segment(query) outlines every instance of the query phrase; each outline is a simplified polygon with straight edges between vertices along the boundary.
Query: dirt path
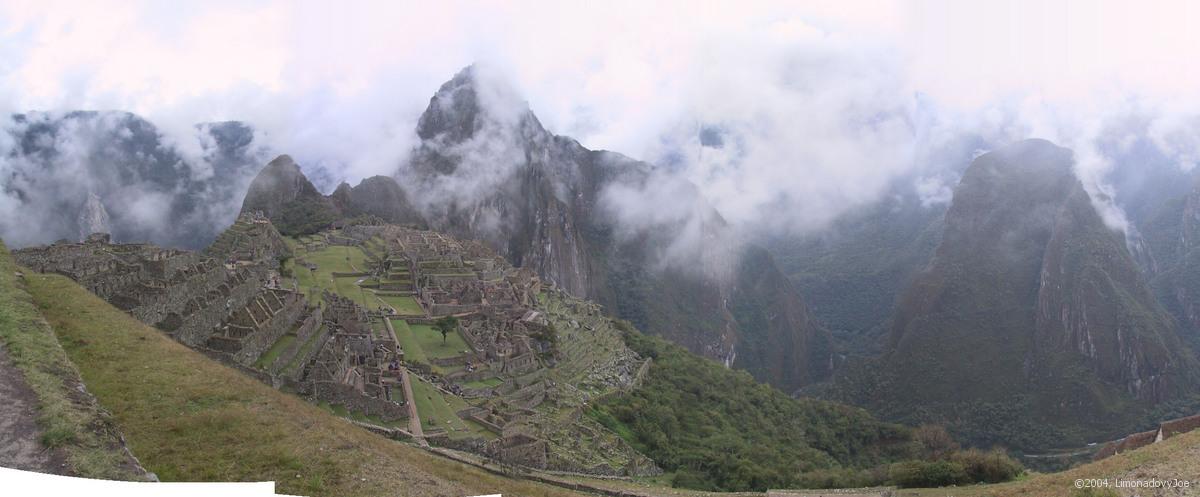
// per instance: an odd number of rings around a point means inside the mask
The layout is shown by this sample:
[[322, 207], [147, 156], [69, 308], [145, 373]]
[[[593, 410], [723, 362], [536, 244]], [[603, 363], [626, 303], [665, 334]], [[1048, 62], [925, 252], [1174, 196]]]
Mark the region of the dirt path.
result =
[[11, 362], [4, 346], [0, 344], [0, 466], [17, 469], [47, 473], [66, 474], [64, 459], [57, 451], [47, 450], [40, 441], [41, 431], [36, 423], [37, 407], [37, 398], [25, 381], [24, 376]]
[[415, 397], [414, 397], [407, 368], [401, 367], [401, 377], [402, 385], [405, 395], [410, 417], [409, 422], [410, 431], [417, 442], [422, 446], [429, 446], [424, 437], [421, 421], [416, 406]]

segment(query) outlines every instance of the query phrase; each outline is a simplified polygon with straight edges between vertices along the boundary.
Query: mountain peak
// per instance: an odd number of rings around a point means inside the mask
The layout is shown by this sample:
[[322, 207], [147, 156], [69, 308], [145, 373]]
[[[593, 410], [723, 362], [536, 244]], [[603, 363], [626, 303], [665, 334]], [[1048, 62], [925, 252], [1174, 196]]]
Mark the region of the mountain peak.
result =
[[336, 213], [333, 203], [316, 189], [291, 157], [285, 154], [277, 157], [268, 163], [252, 181], [243, 202], [241, 213], [261, 212], [273, 222], [281, 233], [288, 235], [303, 234], [315, 232], [334, 220]]
[[285, 154], [281, 154], [267, 164], [267, 168], [282, 168], [293, 169], [296, 171], [300, 171], [298, 166], [290, 155]]
[[519, 125], [530, 118], [536, 121], [526, 102], [508, 80], [502, 76], [482, 69], [475, 63], [461, 70], [452, 78], [441, 86], [431, 99], [427, 108], [418, 120], [417, 135], [424, 140], [438, 138], [448, 143], [459, 143], [469, 139], [488, 124]]
[[[1029, 435], [1034, 427], [1067, 444], [1113, 435], [1157, 403], [1172, 400], [1193, 387], [1195, 358], [1183, 348], [1172, 320], [1155, 301], [1120, 237], [1107, 228], [1074, 171], [1071, 151], [1043, 140], [1025, 140], [978, 157], [963, 175], [945, 217], [942, 240], [931, 263], [898, 298], [883, 368], [890, 386], [880, 404], [928, 422], [944, 422], [979, 444], [999, 443], [1031, 449], [1043, 449], [1044, 438]], [[1019, 406], [1005, 414], [982, 406]]]

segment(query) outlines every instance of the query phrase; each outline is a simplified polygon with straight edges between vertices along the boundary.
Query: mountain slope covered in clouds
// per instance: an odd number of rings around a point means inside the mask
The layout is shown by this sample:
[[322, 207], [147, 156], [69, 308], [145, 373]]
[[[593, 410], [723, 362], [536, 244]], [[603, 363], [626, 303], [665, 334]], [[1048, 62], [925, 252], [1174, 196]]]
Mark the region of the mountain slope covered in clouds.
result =
[[913, 195], [887, 195], [878, 202], [855, 209], [839, 217], [825, 229], [807, 234], [771, 233], [764, 237], [766, 246], [774, 253], [781, 267], [810, 304], [814, 315], [831, 330], [841, 349], [851, 355], [870, 355], [882, 352], [881, 346], [898, 294], [929, 262], [940, 239], [946, 204], [925, 206]]
[[839, 378], [835, 394], [868, 406], [896, 420], [945, 422], [977, 444], [1001, 443], [1025, 449], [1078, 445], [1116, 435], [1136, 425], [1156, 406], [1186, 400], [1197, 387], [1196, 358], [1178, 337], [1175, 322], [1156, 300], [1125, 245], [1124, 236], [1106, 225], [1072, 169], [1072, 152], [1040, 140], [1027, 140], [977, 158], [965, 173], [954, 194], [934, 260], [900, 296], [883, 357]]
[[458, 235], [485, 240], [514, 263], [536, 269], [542, 277], [579, 296], [598, 300], [619, 316], [652, 333], [659, 334], [704, 355], [747, 370], [760, 379], [789, 390], [826, 378], [834, 365], [828, 333], [809, 315], [807, 307], [766, 251], [742, 244], [727, 224], [690, 183], [664, 179], [655, 167], [612, 152], [588, 150], [572, 139], [547, 132], [523, 100], [511, 90], [481, 78], [471, 66], [440, 87], [417, 125], [420, 142], [398, 176], [431, 227]]
[[237, 214], [237, 204], [264, 155], [253, 143], [254, 132], [239, 121], [204, 124], [195, 127], [199, 150], [194, 153], [184, 152], [182, 144], [167, 138], [154, 124], [127, 112], [78, 112], [61, 114], [33, 113], [12, 116], [0, 133], [0, 205], [6, 214], [0, 217], [0, 237], [13, 246], [47, 243], [60, 239], [78, 240], [92, 231], [110, 231], [116, 241], [149, 241], [161, 245], [196, 249], [207, 245]]

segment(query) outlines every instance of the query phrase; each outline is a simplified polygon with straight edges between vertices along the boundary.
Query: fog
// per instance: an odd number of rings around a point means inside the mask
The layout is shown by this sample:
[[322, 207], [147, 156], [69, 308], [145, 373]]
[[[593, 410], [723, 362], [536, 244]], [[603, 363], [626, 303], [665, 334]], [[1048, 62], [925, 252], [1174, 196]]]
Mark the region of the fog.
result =
[[[919, 2], [722, 3], [666, 2], [616, 4], [595, 8], [555, 3], [383, 3], [340, 9], [304, 2], [217, 2], [184, 6], [151, 2], [63, 4], [42, 1], [0, 3], [0, 111], [130, 110], [156, 124], [165, 145], [185, 159], [195, 180], [211, 177], [197, 123], [239, 119], [254, 126], [257, 149], [290, 153], [323, 191], [376, 174], [398, 174], [416, 143], [416, 120], [440, 85], [469, 63], [486, 63], [507, 95], [519, 95], [551, 132], [662, 166], [648, 192], [613, 191], [618, 218], [634, 222], [670, 214], [655, 210], [658, 191], [676, 191], [676, 181], [689, 181], [732, 226], [802, 233], [822, 229], [848, 210], [877, 200], [899, 181], [930, 208], [948, 203], [959, 171], [977, 154], [1023, 138], [1042, 137], [1075, 150], [1079, 175], [1111, 227], [1123, 229], [1129, 217], [1114, 201], [1123, 194], [1112, 172], [1150, 154], [1185, 172], [1194, 168], [1200, 154], [1200, 41], [1189, 23], [1198, 8], [1191, 3], [1047, 2]], [[0, 195], [3, 236], [11, 238], [17, 197]], [[471, 195], [451, 178], [437, 186], [443, 195]], [[11, 178], [12, 161], [0, 163], [0, 173]], [[214, 206], [226, 218], [232, 205]], [[504, 147], [473, 147], [475, 154]], [[498, 163], [477, 156], [476, 166]], [[476, 175], [498, 175], [476, 167]]]

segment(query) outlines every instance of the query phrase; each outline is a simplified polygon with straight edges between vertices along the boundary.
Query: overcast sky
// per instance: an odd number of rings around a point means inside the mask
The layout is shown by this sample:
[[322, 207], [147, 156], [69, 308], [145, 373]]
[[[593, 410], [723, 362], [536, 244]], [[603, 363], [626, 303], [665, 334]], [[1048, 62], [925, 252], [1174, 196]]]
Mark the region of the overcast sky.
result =
[[[265, 132], [271, 145], [307, 164], [321, 164], [348, 180], [394, 171], [415, 140], [413, 127], [435, 89], [462, 67], [477, 61], [496, 67], [521, 92], [547, 128], [585, 144], [656, 162], [684, 149], [679, 168], [733, 220], [750, 219], [782, 201], [796, 214], [788, 218], [800, 226], [818, 226], [846, 208], [875, 198], [891, 178], [910, 173], [933, 201], [944, 201], [946, 188], [926, 162], [931, 148], [966, 131], [1000, 142], [1034, 135], [1076, 148], [1082, 176], [1099, 178], [1111, 163], [1091, 148], [1102, 126], [1132, 113], [1149, 116], [1137, 132], [1155, 140], [1186, 169], [1195, 165], [1200, 93], [1200, 9], [1195, 2], [768, 2], [569, 2], [354, 2], [350, 10], [327, 2], [69, 2], [0, 0], [0, 112], [113, 109], [137, 112], [172, 133], [186, 134], [197, 121], [246, 120]], [[712, 125], [725, 129], [738, 145], [702, 151], [696, 129]]]

